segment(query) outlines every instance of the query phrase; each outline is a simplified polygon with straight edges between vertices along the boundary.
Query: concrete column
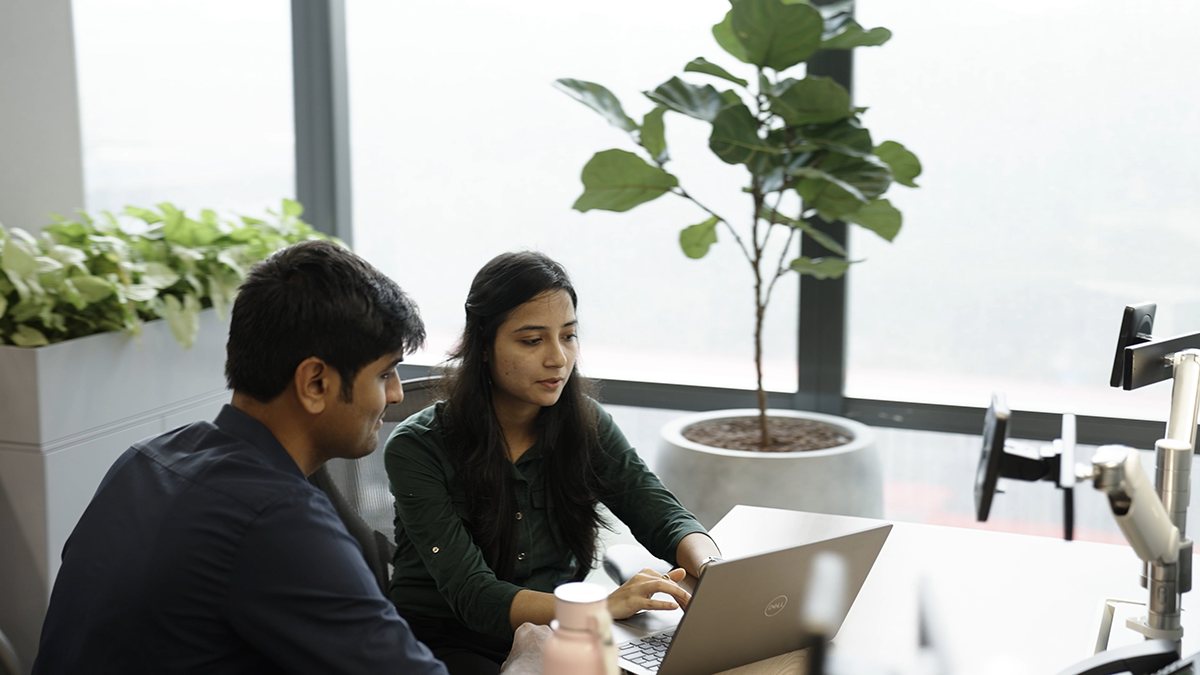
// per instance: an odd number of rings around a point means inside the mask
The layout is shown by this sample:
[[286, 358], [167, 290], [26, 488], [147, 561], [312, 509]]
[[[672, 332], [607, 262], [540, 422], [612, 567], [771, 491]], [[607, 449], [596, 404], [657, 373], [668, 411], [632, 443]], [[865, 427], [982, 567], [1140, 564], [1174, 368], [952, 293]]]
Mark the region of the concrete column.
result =
[[0, 224], [36, 232], [49, 222], [47, 213], [68, 215], [84, 205], [82, 149], [71, 0], [4, 0], [0, 5]]

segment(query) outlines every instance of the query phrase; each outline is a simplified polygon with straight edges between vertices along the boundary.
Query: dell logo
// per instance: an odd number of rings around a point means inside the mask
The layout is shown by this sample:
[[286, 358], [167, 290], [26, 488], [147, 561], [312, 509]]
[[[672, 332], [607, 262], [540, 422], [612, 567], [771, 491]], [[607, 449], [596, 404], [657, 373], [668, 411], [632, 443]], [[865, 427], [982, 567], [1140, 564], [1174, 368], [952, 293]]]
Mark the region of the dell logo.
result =
[[780, 595], [772, 600], [765, 608], [764, 612], [767, 617], [771, 617], [776, 615], [782, 611], [787, 603], [788, 599], [785, 595]]

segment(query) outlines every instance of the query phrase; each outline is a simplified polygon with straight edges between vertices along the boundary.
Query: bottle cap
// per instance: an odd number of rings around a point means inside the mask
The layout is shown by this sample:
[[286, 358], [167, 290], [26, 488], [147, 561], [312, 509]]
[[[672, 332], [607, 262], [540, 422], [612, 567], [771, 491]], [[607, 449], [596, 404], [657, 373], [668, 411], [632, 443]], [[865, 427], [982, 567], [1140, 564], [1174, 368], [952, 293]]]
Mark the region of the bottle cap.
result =
[[583, 582], [573, 582], [558, 586], [555, 591], [556, 603], [556, 619], [560, 628], [571, 630], [593, 630], [591, 619], [598, 611], [607, 612], [607, 602], [608, 592], [599, 585]]

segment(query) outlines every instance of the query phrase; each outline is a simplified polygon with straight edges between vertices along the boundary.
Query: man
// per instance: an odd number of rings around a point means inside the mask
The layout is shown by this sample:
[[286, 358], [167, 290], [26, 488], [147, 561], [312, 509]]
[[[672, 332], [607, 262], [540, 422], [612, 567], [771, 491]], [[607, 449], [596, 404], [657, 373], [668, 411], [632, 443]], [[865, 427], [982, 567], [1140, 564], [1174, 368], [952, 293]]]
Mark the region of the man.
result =
[[[195, 423], [137, 443], [114, 463], [66, 544], [43, 630], [34, 673], [335, 673], [444, 674], [444, 666], [417, 640], [380, 590], [359, 549], [324, 494], [304, 480], [331, 457], [359, 458], [373, 452], [385, 407], [403, 398], [395, 365], [424, 342], [424, 328], [413, 302], [395, 283], [349, 251], [328, 241], [308, 241], [281, 251], [251, 269], [232, 310], [225, 372], [234, 397], [213, 422]], [[538, 672], [545, 629], [522, 627], [509, 664], [511, 673]]]

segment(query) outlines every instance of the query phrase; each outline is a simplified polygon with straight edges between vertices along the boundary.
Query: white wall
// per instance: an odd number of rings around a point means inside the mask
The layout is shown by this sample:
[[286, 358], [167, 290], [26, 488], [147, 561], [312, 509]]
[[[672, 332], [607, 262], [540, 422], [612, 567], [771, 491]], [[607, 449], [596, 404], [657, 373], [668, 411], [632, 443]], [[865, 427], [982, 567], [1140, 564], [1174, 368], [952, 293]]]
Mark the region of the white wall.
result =
[[35, 231], [48, 223], [47, 213], [69, 214], [84, 205], [84, 192], [75, 53], [70, 0], [4, 0], [0, 5], [0, 224]]

